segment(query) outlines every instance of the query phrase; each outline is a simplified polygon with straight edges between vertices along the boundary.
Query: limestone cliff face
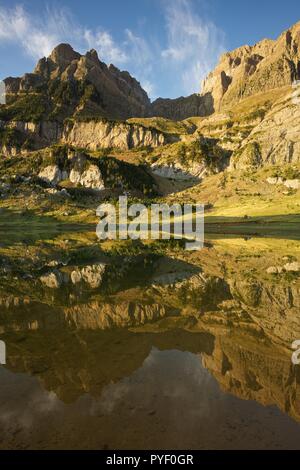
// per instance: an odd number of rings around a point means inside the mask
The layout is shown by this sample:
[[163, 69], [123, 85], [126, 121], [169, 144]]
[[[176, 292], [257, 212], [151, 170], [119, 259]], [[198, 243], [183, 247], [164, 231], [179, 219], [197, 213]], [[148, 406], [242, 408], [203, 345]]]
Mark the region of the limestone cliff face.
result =
[[57, 142], [61, 139], [63, 127], [62, 125], [55, 121], [28, 122], [24, 121], [6, 121], [0, 120], [0, 137], [0, 153], [8, 157], [16, 155], [20, 153], [26, 153], [29, 151], [46, 147], [51, 145]]
[[88, 122], [78, 122], [66, 124], [63, 131], [62, 137], [62, 141], [68, 144], [92, 150], [99, 148], [117, 148], [125, 150], [144, 146], [157, 147], [180, 139], [177, 137], [168, 135], [153, 129], [146, 128], [138, 125], [126, 123], [114, 123], [106, 121], [92, 121]]
[[266, 39], [253, 46], [244, 46], [223, 55], [215, 70], [210, 73], [203, 83], [202, 88], [202, 94], [211, 94], [215, 111], [231, 106], [244, 98], [273, 89], [291, 85], [293, 81], [300, 78], [300, 23], [298, 23], [287, 31], [282, 34], [277, 40], [270, 40]]
[[231, 169], [242, 169], [248, 167], [256, 167], [269, 165], [296, 164], [300, 164], [300, 142], [299, 138], [300, 132], [300, 107], [293, 89], [290, 89], [284, 97], [273, 106], [262, 121], [262, 122], [255, 126], [249, 136], [243, 141], [241, 146], [237, 152], [233, 155], [231, 162]]
[[21, 133], [31, 136], [30, 135], [34, 136], [46, 145], [53, 142], [58, 141], [61, 137], [62, 131], [62, 127], [57, 122], [53, 121], [41, 121], [37, 123], [33, 122], [15, 121], [6, 122], [4, 121], [0, 121], [0, 128], [14, 129]]
[[181, 97], [177, 99], [164, 99], [160, 98], [153, 102], [150, 107], [148, 113], [149, 117], [162, 117], [176, 121], [180, 121], [193, 116], [207, 116], [213, 112], [213, 101], [210, 93], [202, 96], [198, 94], [194, 94], [187, 97]]
[[[77, 147], [85, 148], [91, 150], [96, 150], [100, 148], [116, 148], [124, 150], [141, 147], [157, 147], [178, 141], [181, 137], [169, 134], [166, 134], [155, 129], [147, 128], [140, 125], [114, 121], [98, 120], [67, 122], [63, 125], [55, 121], [26, 122], [22, 121], [0, 121], [0, 129], [9, 133], [14, 130], [15, 136], [13, 140], [10, 133], [10, 139], [7, 144], [0, 139], [0, 152], [6, 156], [16, 155], [18, 153], [25, 153], [29, 150], [40, 149], [56, 143], [65, 143]], [[25, 146], [30, 142], [30, 149]]]

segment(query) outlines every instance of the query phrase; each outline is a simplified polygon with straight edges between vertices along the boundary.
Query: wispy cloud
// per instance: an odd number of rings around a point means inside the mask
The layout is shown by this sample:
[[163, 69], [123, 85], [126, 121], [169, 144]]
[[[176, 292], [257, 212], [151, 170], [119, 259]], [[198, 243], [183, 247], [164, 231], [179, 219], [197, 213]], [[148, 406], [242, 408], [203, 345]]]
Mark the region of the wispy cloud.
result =
[[19, 5], [12, 9], [0, 7], [0, 40], [3, 41], [19, 43], [27, 54], [33, 58], [37, 59], [43, 56], [48, 56], [56, 45], [60, 42], [71, 42], [75, 48], [83, 51], [89, 48], [96, 48], [102, 57], [109, 62], [114, 62], [118, 64], [125, 63], [127, 60], [126, 52], [116, 45], [111, 35], [106, 31], [100, 29], [94, 32], [77, 24], [69, 11], [63, 8], [59, 9], [47, 9], [43, 18], [38, 18], [24, 10], [23, 6]]
[[97, 49], [101, 57], [105, 58], [105, 60], [111, 63], [118, 64], [123, 64], [127, 62], [129, 58], [128, 57], [125, 50], [122, 50], [114, 41], [110, 33], [106, 31], [99, 31], [95, 33], [88, 29], [84, 31], [83, 36], [87, 43], [89, 48]]
[[180, 74], [186, 93], [191, 93], [199, 90], [201, 81], [215, 65], [218, 58], [225, 50], [224, 43], [225, 39], [223, 33], [211, 22], [203, 19], [193, 11], [191, 2], [187, 0], [171, 0], [167, 2], [166, 13], [166, 21], [168, 44], [166, 48], [161, 51], [162, 58], [170, 64]]
[[127, 29], [125, 31], [126, 38], [123, 45], [126, 50], [132, 66], [133, 72], [135, 72], [141, 84], [148, 94], [148, 95], [152, 97], [156, 95], [156, 87], [153, 81], [154, 77], [155, 69], [156, 52], [154, 46], [148, 41], [146, 39], [135, 34], [131, 30]]
[[169, 94], [176, 90], [181, 89], [183, 95], [198, 92], [200, 88], [200, 82], [214, 66], [218, 57], [224, 50], [224, 34], [211, 22], [206, 20], [195, 13], [192, 0], [162, 0], [162, 14], [164, 19], [167, 36], [166, 44], [161, 44], [162, 37], [147, 37], [129, 29], [123, 30], [123, 38], [116, 41], [112, 33], [99, 26], [95, 31], [78, 23], [66, 8], [46, 9], [44, 17], [38, 17], [29, 13], [21, 5], [11, 9], [0, 6], [0, 44], [4, 42], [16, 44], [22, 48], [25, 54], [34, 59], [49, 55], [53, 48], [60, 42], [70, 42], [76, 50], [83, 53], [88, 49], [95, 48], [98, 52], [101, 60], [126, 69], [138, 79], [152, 98], [157, 96], [163, 82], [172, 84], [168, 90]]
[[0, 7], [0, 41], [19, 43], [28, 55], [34, 58], [39, 58], [42, 56], [47, 56], [62, 38], [67, 37], [74, 37], [74, 30], [72, 26], [73, 21], [71, 16], [67, 10], [47, 10], [44, 18], [37, 18], [26, 12], [22, 6], [17, 6], [12, 9]]

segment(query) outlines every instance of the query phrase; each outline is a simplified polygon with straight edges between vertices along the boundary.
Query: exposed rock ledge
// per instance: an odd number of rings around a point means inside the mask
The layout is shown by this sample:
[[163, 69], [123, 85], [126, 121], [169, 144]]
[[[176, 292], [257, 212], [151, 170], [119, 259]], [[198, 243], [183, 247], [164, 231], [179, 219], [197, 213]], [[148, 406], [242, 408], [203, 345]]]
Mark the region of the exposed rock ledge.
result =
[[90, 121], [86, 122], [80, 121], [72, 121], [66, 122], [62, 127], [58, 122], [46, 121], [37, 123], [18, 121], [9, 121], [11, 122], [0, 121], [0, 129], [15, 129], [18, 133], [18, 138], [16, 143], [1, 145], [0, 152], [7, 156], [12, 156], [23, 151], [23, 144], [30, 139], [32, 149], [40, 149], [59, 142], [66, 143], [72, 146], [86, 148], [93, 151], [102, 148], [118, 148], [122, 150], [127, 150], [138, 147], [157, 147], [176, 142], [180, 140], [180, 137], [164, 133], [152, 128], [146, 128], [141, 125], [104, 120], [96, 121]]
[[41, 169], [38, 175], [41, 179], [50, 184], [55, 186], [62, 181], [67, 180], [74, 184], [80, 185], [86, 188], [101, 190], [105, 189], [104, 180], [101, 172], [97, 165], [89, 163], [83, 154], [78, 154], [69, 160], [69, 168], [64, 170], [60, 169], [58, 165], [49, 165]]
[[62, 141], [74, 146], [87, 148], [91, 150], [95, 150], [100, 147], [105, 148], [119, 148], [123, 150], [127, 150], [138, 147], [146, 146], [157, 147], [180, 140], [179, 137], [165, 134], [156, 130], [133, 124], [125, 123], [116, 123], [102, 120], [104, 121], [76, 122], [71, 122], [65, 125], [62, 137]]
[[207, 170], [205, 165], [197, 163], [192, 163], [188, 170], [179, 163], [177, 163], [170, 165], [161, 165], [153, 164], [151, 167], [152, 172], [156, 175], [164, 178], [171, 179], [179, 181], [186, 181], [191, 180], [200, 181], [202, 177], [203, 177]]

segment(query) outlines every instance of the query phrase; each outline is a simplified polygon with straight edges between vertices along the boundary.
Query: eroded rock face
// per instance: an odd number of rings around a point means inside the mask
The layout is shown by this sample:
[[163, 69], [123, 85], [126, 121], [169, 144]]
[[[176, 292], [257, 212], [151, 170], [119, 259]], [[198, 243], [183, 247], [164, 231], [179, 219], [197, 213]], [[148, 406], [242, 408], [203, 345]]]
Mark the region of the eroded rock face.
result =
[[60, 182], [67, 179], [68, 177], [68, 172], [60, 170], [58, 166], [56, 165], [51, 165], [42, 169], [38, 175], [41, 179], [53, 185], [57, 185]]
[[161, 165], [153, 164], [151, 167], [152, 172], [156, 175], [164, 178], [176, 180], [180, 181], [193, 180], [200, 180], [206, 172], [206, 168], [204, 164], [198, 163], [193, 163], [190, 165], [188, 170], [178, 163], [171, 165]]
[[26, 148], [22, 149], [22, 145], [30, 139], [31, 145], [31, 149], [39, 149], [50, 146], [59, 142], [66, 143], [72, 146], [86, 148], [93, 151], [104, 148], [116, 148], [124, 150], [141, 147], [152, 147], [154, 148], [179, 141], [181, 137], [164, 133], [154, 129], [147, 128], [141, 125], [103, 120], [91, 120], [87, 122], [79, 121], [62, 125], [55, 122], [42, 121], [38, 123], [18, 121], [12, 121], [8, 122], [0, 121], [0, 129], [14, 129], [18, 134], [18, 147], [14, 143], [2, 145], [0, 139], [0, 152], [7, 156], [14, 156], [20, 153], [26, 153]]
[[34, 122], [16, 121], [0, 121], [0, 127], [3, 128], [14, 129], [27, 136], [31, 135], [37, 139], [40, 139], [40, 142], [44, 142], [45, 144], [54, 142], [60, 138], [62, 129], [60, 125], [56, 122], [52, 121], [42, 121], [38, 123]]
[[138, 147], [146, 146], [157, 147], [173, 141], [179, 140], [179, 138], [168, 136], [158, 131], [141, 126], [125, 123], [116, 123], [105, 121], [92, 121], [88, 122], [76, 122], [71, 124], [67, 124], [63, 133], [63, 142], [67, 143], [74, 146], [87, 148], [91, 150], [96, 150], [99, 148], [117, 148], [125, 150]]
[[294, 80], [299, 79], [300, 41], [300, 23], [298, 23], [289, 30], [285, 32], [276, 40], [270, 40], [266, 39], [253, 46], [243, 46], [231, 52], [226, 53], [221, 57], [220, 61], [215, 70], [210, 73], [202, 85], [202, 94], [211, 94], [213, 100], [215, 112], [240, 101], [242, 99], [260, 93], [292, 84]]
[[104, 273], [105, 273], [105, 264], [99, 264], [97, 265], [87, 266], [81, 269], [73, 270], [70, 276], [72, 283], [75, 285], [83, 281], [89, 285], [93, 289], [97, 288], [101, 285]]
[[[21, 153], [26, 153], [30, 150], [38, 149], [52, 145], [60, 140], [62, 133], [62, 126], [58, 122], [52, 121], [29, 122], [23, 121], [0, 121], [0, 129], [7, 132], [13, 131], [14, 134], [10, 142], [3, 144], [0, 137], [0, 152], [6, 156], [14, 156]], [[29, 149], [27, 146], [28, 142], [30, 142]]]
[[53, 272], [51, 272], [42, 276], [41, 275], [40, 281], [47, 287], [51, 289], [57, 289], [62, 285], [63, 279], [61, 272], [57, 271]]
[[100, 190], [105, 189], [104, 181], [103, 180], [100, 169], [95, 165], [90, 165], [85, 171], [81, 172], [73, 168], [70, 173], [70, 181], [73, 183], [79, 184], [86, 188], [88, 188]]
[[[243, 169], [249, 167], [256, 167], [273, 165], [292, 164], [300, 164], [300, 142], [299, 138], [300, 132], [300, 106], [293, 103], [293, 92], [291, 88], [284, 97], [274, 104], [274, 105], [261, 122], [261, 123], [254, 127], [249, 136], [244, 140], [240, 149], [232, 156], [230, 168], [235, 169]], [[289, 182], [286, 186], [294, 189], [298, 189], [298, 183], [294, 182]], [[278, 179], [276, 183], [271, 181], [271, 184], [279, 184]]]
[[40, 277], [41, 283], [45, 286], [52, 289], [59, 289], [62, 285], [66, 286], [71, 284], [75, 286], [80, 283], [84, 283], [92, 289], [96, 289], [100, 287], [102, 283], [103, 277], [105, 273], [106, 265], [101, 263], [93, 265], [88, 265], [84, 267], [75, 269], [70, 272], [61, 272], [60, 270], [56, 269], [47, 273]]
[[61, 170], [58, 165], [49, 165], [41, 170], [38, 175], [42, 180], [54, 186], [65, 180], [69, 180], [71, 183], [80, 185], [87, 188], [98, 190], [105, 189], [104, 181], [100, 170], [98, 166], [87, 162], [86, 156], [79, 154], [73, 157], [69, 166], [69, 170]]
[[202, 96], [199, 94], [194, 94], [187, 97], [183, 97], [175, 99], [164, 99], [160, 98], [154, 101], [149, 108], [148, 115], [156, 117], [157, 116], [173, 120], [180, 121], [192, 116], [206, 116], [212, 114], [214, 107], [212, 98], [210, 93]]

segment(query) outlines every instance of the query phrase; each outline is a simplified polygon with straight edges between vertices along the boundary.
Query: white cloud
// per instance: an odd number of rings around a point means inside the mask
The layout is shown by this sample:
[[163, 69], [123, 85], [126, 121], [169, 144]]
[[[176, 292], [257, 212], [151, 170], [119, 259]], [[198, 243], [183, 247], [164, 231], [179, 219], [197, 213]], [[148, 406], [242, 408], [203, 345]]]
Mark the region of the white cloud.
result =
[[157, 54], [155, 46], [146, 40], [146, 39], [136, 35], [130, 30], [126, 28], [125, 33], [126, 38], [123, 45], [127, 52], [130, 59], [132, 72], [134, 73], [149, 96], [153, 98], [156, 94], [156, 87], [153, 82], [155, 71], [155, 65]]
[[22, 6], [18, 6], [13, 9], [0, 8], [0, 40], [20, 44], [26, 53], [35, 59], [40, 57], [49, 55], [51, 51], [60, 41], [60, 39], [71, 33], [72, 29], [72, 23], [67, 11], [62, 10], [58, 11], [47, 9], [45, 18], [38, 19], [28, 14]]
[[97, 49], [100, 55], [101, 59], [111, 63], [119, 65], [128, 62], [128, 57], [126, 52], [116, 45], [110, 33], [106, 31], [99, 31], [94, 33], [90, 30], [84, 30], [84, 37], [90, 49], [92, 48]]
[[141, 80], [141, 85], [143, 89], [147, 92], [148, 96], [154, 98], [152, 97], [156, 96], [156, 88], [155, 84], [148, 80]]
[[201, 81], [215, 65], [218, 58], [224, 51], [224, 34], [211, 22], [203, 19], [192, 10], [192, 3], [188, 0], [171, 0], [167, 2], [166, 15], [166, 23], [168, 43], [166, 48], [162, 50], [161, 55], [163, 60], [179, 72], [186, 93], [191, 93], [199, 91]]
[[144, 67], [146, 72], [151, 72], [152, 70], [154, 57], [153, 50], [151, 46], [147, 41], [147, 40], [134, 34], [131, 30], [127, 29], [125, 30], [126, 38], [124, 45], [130, 52], [130, 55], [136, 62], [140, 67]]
[[35, 59], [49, 55], [55, 46], [61, 42], [68, 42], [72, 44], [74, 48], [83, 52], [88, 48], [93, 48], [98, 49], [100, 55], [106, 62], [113, 62], [117, 64], [125, 63], [127, 59], [126, 53], [116, 45], [112, 37], [108, 32], [101, 30], [94, 32], [79, 25], [74, 21], [72, 16], [67, 9], [51, 9], [47, 8], [43, 18], [39, 18], [28, 14], [22, 6], [18, 6], [13, 9], [7, 9], [0, 6], [0, 41], [4, 41], [18, 43], [28, 55]]

